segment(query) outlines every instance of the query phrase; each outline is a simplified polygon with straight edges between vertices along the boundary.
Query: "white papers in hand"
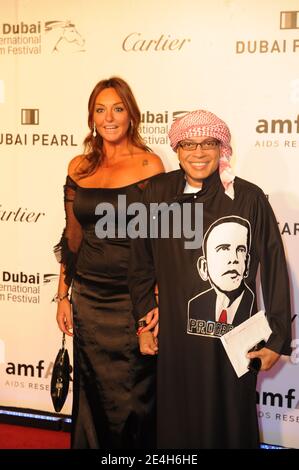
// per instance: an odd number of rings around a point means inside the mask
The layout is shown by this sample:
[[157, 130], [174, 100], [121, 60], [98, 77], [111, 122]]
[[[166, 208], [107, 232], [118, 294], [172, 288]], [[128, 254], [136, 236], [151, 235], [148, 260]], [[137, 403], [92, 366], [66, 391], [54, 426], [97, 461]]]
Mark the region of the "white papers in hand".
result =
[[258, 343], [263, 340], [267, 341], [272, 331], [266, 318], [264, 311], [260, 311], [221, 337], [221, 341], [238, 377], [240, 377], [245, 374], [248, 370], [249, 359], [246, 356], [248, 351]]

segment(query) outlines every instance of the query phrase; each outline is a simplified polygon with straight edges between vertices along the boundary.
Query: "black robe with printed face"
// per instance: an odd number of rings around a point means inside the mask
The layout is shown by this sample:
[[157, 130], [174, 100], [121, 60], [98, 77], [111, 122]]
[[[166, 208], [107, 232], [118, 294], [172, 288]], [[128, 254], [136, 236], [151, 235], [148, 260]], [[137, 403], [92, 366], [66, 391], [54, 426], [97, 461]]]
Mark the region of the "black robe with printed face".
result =
[[[144, 193], [144, 203], [178, 203], [182, 209], [188, 202], [194, 219], [196, 203], [203, 203], [203, 245], [195, 249], [186, 249], [184, 234], [180, 237], [138, 239], [133, 242], [129, 278], [130, 289], [137, 318], [141, 318], [155, 306], [154, 287], [157, 282], [159, 290], [159, 337], [157, 402], [158, 406], [158, 448], [256, 448], [259, 444], [259, 436], [256, 409], [256, 377], [251, 371], [238, 378], [220, 341], [220, 336], [258, 311], [256, 297], [256, 277], [259, 264], [266, 315], [272, 331], [266, 346], [280, 354], [290, 354], [291, 330], [291, 318], [288, 277], [283, 247], [276, 219], [266, 197], [258, 187], [236, 176], [234, 184], [235, 196], [234, 201], [225, 194], [217, 171], [204, 181], [202, 190], [194, 194], [184, 194], [185, 178], [181, 169], [152, 178]], [[239, 297], [234, 319], [231, 324], [219, 323], [216, 311], [216, 297], [227, 291], [231, 304]], [[161, 219], [161, 212], [152, 213], [148, 223]]]

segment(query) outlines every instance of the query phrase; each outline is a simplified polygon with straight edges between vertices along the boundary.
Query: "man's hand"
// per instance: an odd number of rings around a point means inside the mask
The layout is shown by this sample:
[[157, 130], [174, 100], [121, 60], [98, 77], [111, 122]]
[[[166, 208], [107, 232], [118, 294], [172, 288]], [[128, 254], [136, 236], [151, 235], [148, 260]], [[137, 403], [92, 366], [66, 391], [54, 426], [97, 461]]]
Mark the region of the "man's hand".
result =
[[158, 353], [157, 337], [156, 339], [151, 331], [147, 331], [147, 332], [142, 331], [138, 336], [139, 340], [139, 345], [141, 354], [146, 355], [154, 355]]
[[148, 326], [143, 327], [141, 331], [138, 336], [139, 340], [140, 352], [144, 355], [148, 354], [150, 355], [154, 355], [158, 353], [158, 340], [157, 335], [158, 337], [159, 323], [158, 324], [159, 317], [159, 313], [158, 306], [147, 313], [141, 320], [145, 320]]
[[261, 370], [265, 370], [264, 371], [268, 370], [279, 360], [280, 356], [281, 355], [265, 347], [263, 347], [263, 348], [257, 351], [253, 351], [247, 354], [247, 357], [250, 359], [256, 358], [260, 358], [262, 362], [260, 371]]

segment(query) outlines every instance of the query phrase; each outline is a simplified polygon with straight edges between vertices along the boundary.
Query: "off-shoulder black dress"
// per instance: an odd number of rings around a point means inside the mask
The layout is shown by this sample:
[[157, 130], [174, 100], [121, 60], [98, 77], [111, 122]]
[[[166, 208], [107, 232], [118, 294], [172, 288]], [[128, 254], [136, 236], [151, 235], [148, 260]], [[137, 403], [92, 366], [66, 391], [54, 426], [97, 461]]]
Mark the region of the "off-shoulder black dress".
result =
[[[67, 177], [65, 192], [66, 226], [61, 240], [56, 249], [61, 254], [60, 261], [64, 264], [67, 284], [72, 284], [71, 300], [73, 309], [74, 331], [74, 389], [72, 419], [72, 448], [146, 448], [155, 446], [155, 358], [141, 355], [139, 351], [131, 302], [128, 287], [127, 274], [130, 249], [130, 239], [125, 235], [128, 218], [118, 212], [119, 202], [129, 204], [140, 201], [144, 181], [119, 188], [84, 188], [77, 185], [71, 178]], [[115, 237], [97, 238], [95, 227], [101, 216], [95, 214], [99, 203], [109, 203], [115, 211], [116, 229]]]

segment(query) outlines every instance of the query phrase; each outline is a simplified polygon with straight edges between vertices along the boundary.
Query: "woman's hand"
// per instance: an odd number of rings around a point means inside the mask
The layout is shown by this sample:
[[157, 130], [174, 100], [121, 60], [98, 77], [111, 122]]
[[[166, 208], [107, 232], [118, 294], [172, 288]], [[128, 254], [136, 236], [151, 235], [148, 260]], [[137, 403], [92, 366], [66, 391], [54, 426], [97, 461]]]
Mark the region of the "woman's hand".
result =
[[159, 322], [158, 324], [159, 318], [159, 311], [158, 307], [155, 307], [155, 308], [148, 312], [142, 319], [146, 321], [147, 325], [147, 326], [143, 328], [142, 332], [149, 332], [149, 331], [154, 329], [153, 334], [155, 338], [157, 338], [159, 329]]
[[57, 312], [56, 319], [59, 327], [62, 332], [69, 336], [73, 336], [73, 334], [70, 330], [74, 329], [73, 328], [72, 313], [71, 306], [70, 302], [68, 298], [65, 298], [59, 302], [57, 308]]

